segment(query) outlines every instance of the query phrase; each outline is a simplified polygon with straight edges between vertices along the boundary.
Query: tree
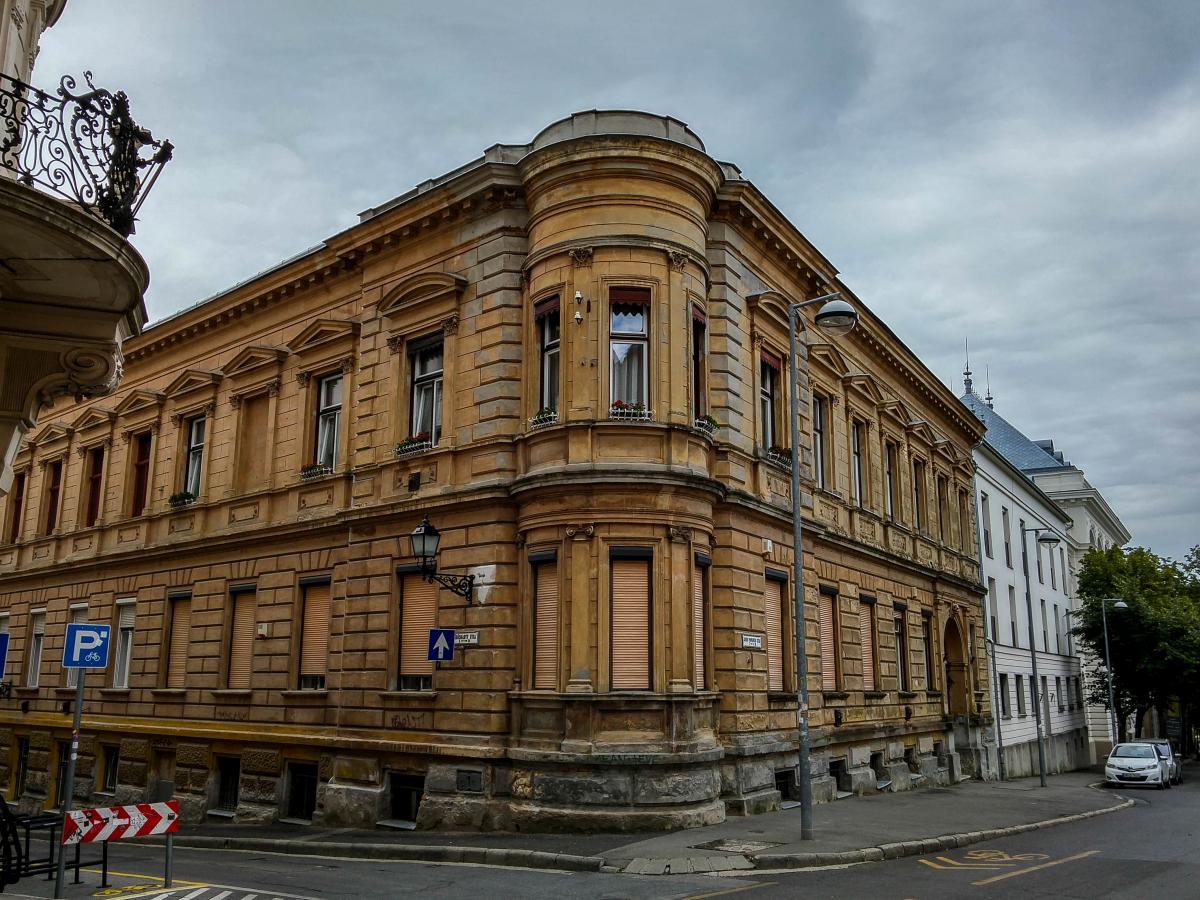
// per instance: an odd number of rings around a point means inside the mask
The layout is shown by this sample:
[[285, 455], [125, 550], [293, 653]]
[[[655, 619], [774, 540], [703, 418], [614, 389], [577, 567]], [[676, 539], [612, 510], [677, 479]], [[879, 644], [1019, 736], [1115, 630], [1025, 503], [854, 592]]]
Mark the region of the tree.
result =
[[[1117, 610], [1112, 602], [1106, 605], [1116, 710], [1122, 733], [1118, 739], [1126, 739], [1123, 726], [1129, 713], [1134, 713], [1138, 738], [1144, 713], [1155, 707], [1163, 717], [1172, 696], [1187, 702], [1200, 690], [1200, 547], [1193, 548], [1183, 563], [1161, 558], [1145, 548], [1093, 550], [1084, 555], [1078, 575], [1078, 594], [1082, 604], [1073, 633], [1104, 663], [1105, 655], [1101, 602], [1122, 599], [1128, 608]], [[1102, 674], [1089, 682], [1089, 701], [1108, 705], [1107, 684]]]

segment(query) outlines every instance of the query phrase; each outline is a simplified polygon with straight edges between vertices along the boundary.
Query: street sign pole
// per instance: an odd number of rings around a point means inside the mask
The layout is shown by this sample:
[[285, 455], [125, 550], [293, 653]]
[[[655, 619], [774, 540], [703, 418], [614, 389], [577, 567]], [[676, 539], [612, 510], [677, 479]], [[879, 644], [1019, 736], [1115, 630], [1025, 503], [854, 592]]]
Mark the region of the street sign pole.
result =
[[[84, 683], [87, 672], [87, 668], [77, 668], [77, 687], [73, 713], [73, 725], [64, 792], [66, 797], [59, 798], [64, 820], [64, 828], [67, 816], [71, 810], [73, 796], [75, 775], [84, 692]], [[66, 848], [60, 842], [57, 849], [58, 855], [55, 879], [54, 898], [62, 898], [65, 869]]]

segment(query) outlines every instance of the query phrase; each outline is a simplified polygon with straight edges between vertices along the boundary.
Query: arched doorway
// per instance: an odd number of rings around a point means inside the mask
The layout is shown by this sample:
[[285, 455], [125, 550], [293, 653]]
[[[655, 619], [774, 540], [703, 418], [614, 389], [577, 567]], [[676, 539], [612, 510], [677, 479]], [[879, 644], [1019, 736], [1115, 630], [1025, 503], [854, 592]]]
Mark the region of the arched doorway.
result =
[[969, 697], [969, 675], [962, 633], [955, 619], [951, 616], [946, 622], [942, 643], [944, 658], [944, 680], [948, 705], [948, 712], [952, 715], [966, 715], [970, 712]]

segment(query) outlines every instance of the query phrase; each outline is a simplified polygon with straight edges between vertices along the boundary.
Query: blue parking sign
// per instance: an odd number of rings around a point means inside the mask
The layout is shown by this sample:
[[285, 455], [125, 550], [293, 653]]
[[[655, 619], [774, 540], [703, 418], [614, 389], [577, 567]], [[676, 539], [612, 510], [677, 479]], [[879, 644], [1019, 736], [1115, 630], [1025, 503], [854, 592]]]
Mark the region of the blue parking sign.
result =
[[108, 663], [110, 626], [106, 624], [80, 623], [69, 623], [66, 627], [66, 636], [64, 648], [63, 668], [105, 668]]

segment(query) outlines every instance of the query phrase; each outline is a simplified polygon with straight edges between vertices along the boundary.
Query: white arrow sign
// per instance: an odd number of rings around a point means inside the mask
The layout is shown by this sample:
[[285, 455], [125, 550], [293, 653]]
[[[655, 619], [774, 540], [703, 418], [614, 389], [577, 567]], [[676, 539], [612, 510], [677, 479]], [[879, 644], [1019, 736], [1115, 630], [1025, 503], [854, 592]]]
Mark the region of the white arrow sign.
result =
[[443, 659], [449, 650], [449, 646], [444, 633], [439, 635], [434, 645], [434, 650], [436, 651], [438, 660]]

